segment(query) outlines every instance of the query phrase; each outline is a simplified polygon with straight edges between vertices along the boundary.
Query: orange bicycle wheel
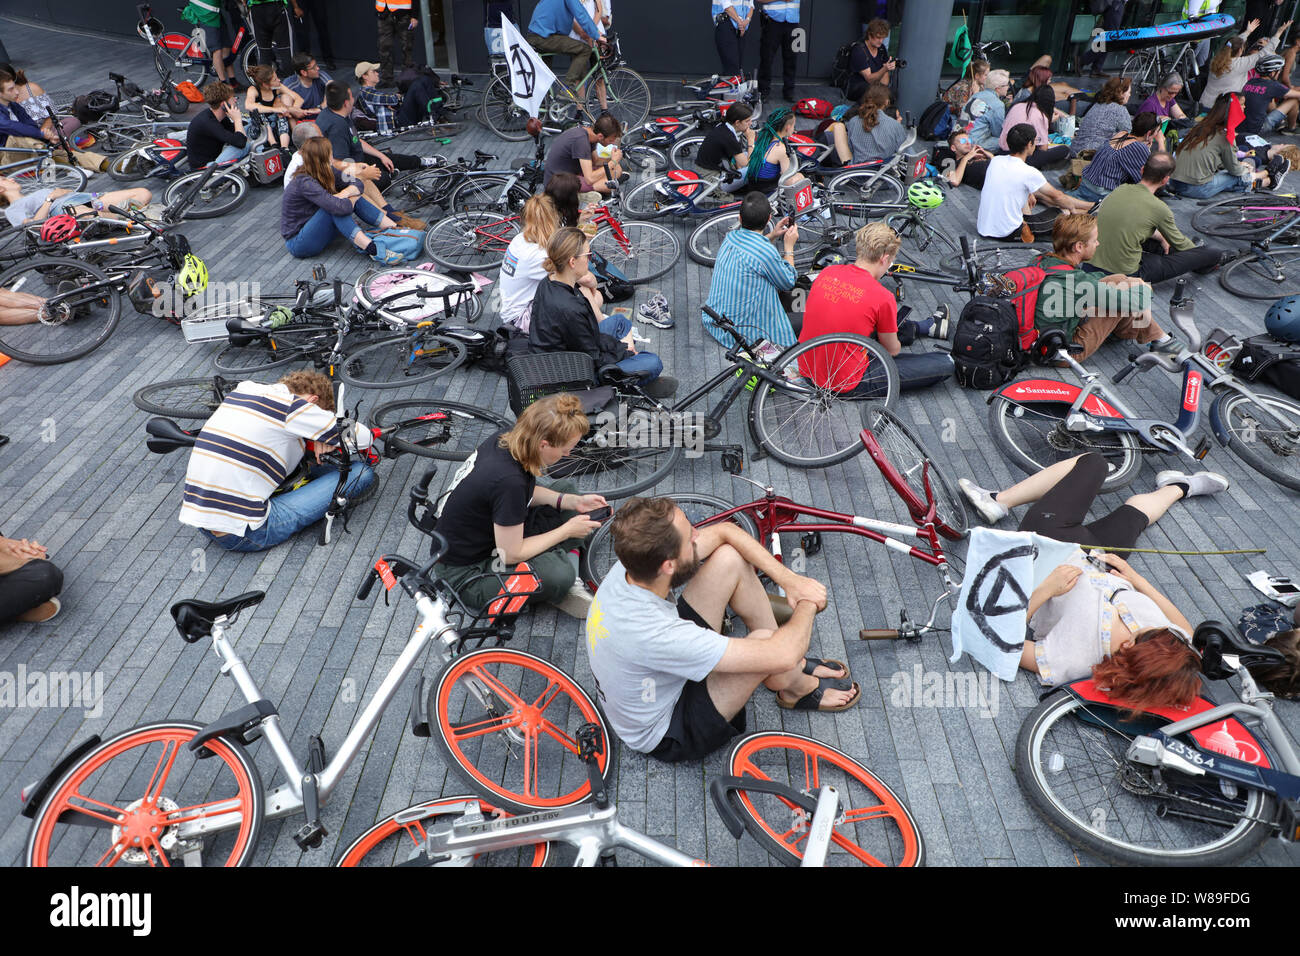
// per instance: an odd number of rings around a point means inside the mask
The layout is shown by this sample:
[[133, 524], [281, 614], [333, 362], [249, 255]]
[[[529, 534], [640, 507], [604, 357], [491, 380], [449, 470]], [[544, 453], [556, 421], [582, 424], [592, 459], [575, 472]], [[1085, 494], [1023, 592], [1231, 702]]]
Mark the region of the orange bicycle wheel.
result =
[[[820, 786], [831, 785], [839, 791], [840, 807], [825, 865], [918, 866], [924, 863], [924, 842], [911, 812], [886, 784], [845, 753], [806, 736], [783, 732], [761, 732], [749, 735], [734, 744], [728, 762], [731, 775], [780, 782], [815, 799]], [[801, 863], [812, 812], [780, 796], [741, 789], [732, 792], [731, 798], [749, 833], [787, 866]]]
[[[263, 788], [256, 766], [242, 746], [224, 737], [211, 738], [203, 747], [212, 754], [203, 760], [187, 747], [204, 726], [196, 722], [176, 721], [135, 727], [97, 746], [73, 765], [52, 788], [33, 821], [25, 859], [30, 866], [198, 865], [235, 866], [248, 864], [256, 845], [265, 810]], [[183, 837], [177, 830], [182, 824], [223, 818], [230, 824], [201, 836]]]
[[576, 733], [584, 722], [598, 725], [605, 745], [596, 759], [601, 778], [607, 780], [612, 771], [612, 743], [606, 722], [595, 701], [571, 677], [540, 657], [516, 649], [486, 648], [456, 657], [445, 667], [432, 688], [428, 706], [437, 741], [455, 769], [473, 789], [495, 805], [515, 813], [572, 806], [590, 797], [590, 783], [586, 764], [580, 759]]
[[[506, 816], [475, 796], [442, 797], [407, 808], [382, 820], [367, 830], [345, 850], [335, 863], [336, 867], [391, 866], [413, 862], [435, 824], [476, 810], [486, 818]], [[475, 855], [471, 861], [475, 865], [543, 867], [549, 858], [549, 844], [538, 843], [507, 850]]]

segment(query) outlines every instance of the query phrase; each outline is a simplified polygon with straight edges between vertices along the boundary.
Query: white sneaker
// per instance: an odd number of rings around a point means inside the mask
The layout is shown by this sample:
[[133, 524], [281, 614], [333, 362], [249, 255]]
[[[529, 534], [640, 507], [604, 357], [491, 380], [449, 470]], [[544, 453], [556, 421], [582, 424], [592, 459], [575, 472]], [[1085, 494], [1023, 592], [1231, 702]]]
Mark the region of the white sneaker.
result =
[[978, 486], [968, 479], [960, 478], [958, 482], [960, 489], [970, 503], [978, 512], [986, 523], [994, 525], [1008, 514], [1008, 509], [993, 498], [993, 492]]
[[1175, 470], [1167, 470], [1157, 473], [1157, 487], [1163, 487], [1177, 483], [1184, 483], [1189, 487], [1185, 497], [1190, 497], [1200, 495], [1211, 495], [1226, 490], [1230, 487], [1230, 482], [1226, 477], [1218, 473], [1205, 471], [1189, 474]]
[[582, 619], [586, 618], [592, 604], [593, 596], [581, 580], [576, 580], [564, 597], [556, 606], [560, 611], [574, 618]]

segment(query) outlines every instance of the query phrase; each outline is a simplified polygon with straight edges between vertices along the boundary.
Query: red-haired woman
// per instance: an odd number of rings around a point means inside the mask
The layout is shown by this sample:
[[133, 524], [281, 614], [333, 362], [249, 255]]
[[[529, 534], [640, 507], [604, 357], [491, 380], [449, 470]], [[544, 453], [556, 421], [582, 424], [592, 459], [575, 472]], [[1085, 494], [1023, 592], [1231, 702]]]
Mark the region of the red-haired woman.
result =
[[1056, 569], [1029, 595], [1028, 616], [1031, 638], [1024, 643], [1020, 667], [1035, 673], [1044, 685], [1059, 685], [1091, 675], [1117, 699], [1137, 709], [1147, 706], [1183, 706], [1194, 698], [1199, 687], [1199, 656], [1190, 645], [1192, 626], [1181, 612], [1124, 560], [1142, 531], [1159, 519], [1173, 503], [1195, 495], [1213, 494], [1228, 488], [1228, 480], [1217, 473], [1164, 471], [1157, 476], [1157, 490], [1130, 497], [1121, 508], [1086, 524], [1087, 513], [1107, 474], [1108, 464], [1100, 454], [1092, 453], [1057, 463], [1003, 491], [992, 492], [961, 478], [961, 490], [987, 523], [995, 523], [1017, 505], [1033, 503], [1017, 529], [1088, 547], [1108, 549], [1094, 562], [1081, 551]]

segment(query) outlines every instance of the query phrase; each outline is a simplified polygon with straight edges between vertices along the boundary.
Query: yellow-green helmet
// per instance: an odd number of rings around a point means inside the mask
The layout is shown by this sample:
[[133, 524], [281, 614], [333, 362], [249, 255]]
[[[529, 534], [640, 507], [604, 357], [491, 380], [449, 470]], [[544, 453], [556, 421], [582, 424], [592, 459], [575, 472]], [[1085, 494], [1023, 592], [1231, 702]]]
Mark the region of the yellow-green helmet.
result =
[[908, 202], [915, 207], [925, 209], [937, 207], [944, 201], [943, 193], [938, 187], [927, 181], [919, 181], [914, 183], [908, 188], [907, 195]]
[[193, 296], [203, 291], [208, 283], [208, 271], [203, 260], [191, 253], [187, 253], [184, 258], [183, 265], [177, 276], [177, 284], [185, 296]]

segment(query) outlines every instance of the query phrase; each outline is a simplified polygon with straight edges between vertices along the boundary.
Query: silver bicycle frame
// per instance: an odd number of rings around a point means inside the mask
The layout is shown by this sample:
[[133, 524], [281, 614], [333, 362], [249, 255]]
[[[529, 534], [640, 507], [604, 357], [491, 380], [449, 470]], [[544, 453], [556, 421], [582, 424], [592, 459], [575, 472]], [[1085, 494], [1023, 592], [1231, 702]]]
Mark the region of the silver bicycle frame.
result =
[[[415, 600], [419, 622], [400, 655], [330, 761], [318, 776], [317, 792], [320, 804], [324, 805], [374, 729], [399, 688], [429, 644], [440, 641], [444, 646], [444, 656], [450, 659], [450, 650], [458, 638], [456, 631], [446, 620], [446, 606], [441, 597], [431, 599], [421, 591], [416, 591]], [[270, 746], [286, 776], [286, 782], [267, 793], [266, 819], [278, 819], [303, 810], [302, 779], [308, 772], [296, 762], [277, 715], [272, 715], [260, 724], [261, 733]], [[249, 704], [264, 698], [244, 663], [225, 636], [225, 628], [230, 622], [223, 616], [214, 622], [212, 630], [212, 650], [223, 661], [221, 671], [230, 675]], [[177, 825], [178, 840], [195, 839], [205, 834], [239, 826], [241, 818], [238, 812], [221, 812], [219, 804], [216, 813], [202, 820]], [[232, 810], [237, 801], [231, 799]]]
[[[435, 809], [413, 808], [410, 813], [397, 815], [395, 821], [407, 826], [435, 813], [449, 815], [459, 811], [461, 815], [446, 820], [428, 830], [424, 844], [412, 848], [411, 863], [423, 856], [434, 866], [470, 866], [475, 855], [547, 842], [564, 842], [578, 849], [574, 867], [593, 866], [615, 848], [624, 848], [660, 865], [680, 867], [709, 865], [619, 823], [614, 803], [602, 808], [590, 802], [558, 810], [547, 810], [501, 819], [487, 819], [480, 813], [477, 799], [457, 806], [441, 806]], [[800, 866], [824, 866], [840, 804], [838, 790], [825, 784], [818, 791], [816, 809], [807, 824], [808, 839]]]

